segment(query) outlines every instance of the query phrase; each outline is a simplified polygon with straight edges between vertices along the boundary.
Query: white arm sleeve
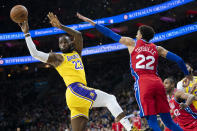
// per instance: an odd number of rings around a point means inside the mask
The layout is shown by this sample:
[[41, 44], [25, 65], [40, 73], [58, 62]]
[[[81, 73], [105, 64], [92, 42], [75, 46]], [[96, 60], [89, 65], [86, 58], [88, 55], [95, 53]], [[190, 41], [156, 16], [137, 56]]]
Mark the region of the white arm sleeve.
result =
[[31, 36], [27, 36], [29, 37], [25, 37], [26, 43], [32, 57], [33, 57], [41, 61], [42, 62], [46, 63], [48, 59], [49, 55], [48, 53], [45, 53], [37, 50], [35, 45], [32, 40]]
[[177, 89], [180, 90], [184, 90], [184, 87], [181, 85], [183, 84], [182, 81], [179, 81], [177, 84]]

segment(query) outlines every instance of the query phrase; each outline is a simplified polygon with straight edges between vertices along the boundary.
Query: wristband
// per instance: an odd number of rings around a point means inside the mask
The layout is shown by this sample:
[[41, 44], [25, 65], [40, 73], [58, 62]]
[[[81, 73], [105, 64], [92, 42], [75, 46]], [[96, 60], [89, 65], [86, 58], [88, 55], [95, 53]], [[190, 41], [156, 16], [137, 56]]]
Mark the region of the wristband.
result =
[[30, 35], [30, 33], [25, 33], [25, 37], [29, 37]]

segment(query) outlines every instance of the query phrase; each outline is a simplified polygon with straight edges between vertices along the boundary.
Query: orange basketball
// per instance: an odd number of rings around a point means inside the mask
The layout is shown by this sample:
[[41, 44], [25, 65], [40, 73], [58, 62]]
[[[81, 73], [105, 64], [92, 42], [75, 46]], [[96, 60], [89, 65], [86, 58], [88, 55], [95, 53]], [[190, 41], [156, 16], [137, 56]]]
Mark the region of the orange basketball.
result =
[[22, 5], [17, 5], [13, 7], [10, 12], [10, 17], [13, 21], [17, 23], [21, 23], [25, 21], [26, 19], [27, 21], [28, 16], [28, 12], [26, 8], [27, 7], [25, 7]]

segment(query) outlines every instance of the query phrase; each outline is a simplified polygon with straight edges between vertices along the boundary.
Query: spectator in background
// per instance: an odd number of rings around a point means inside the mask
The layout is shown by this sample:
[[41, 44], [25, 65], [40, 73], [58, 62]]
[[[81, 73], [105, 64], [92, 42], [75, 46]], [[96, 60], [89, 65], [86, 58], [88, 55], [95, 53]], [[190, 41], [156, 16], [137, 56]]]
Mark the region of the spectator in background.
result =
[[115, 122], [113, 123], [112, 124], [112, 131], [124, 131], [124, 128], [120, 122], [113, 121]]
[[141, 123], [142, 125], [141, 120], [141, 119], [137, 111], [134, 111], [133, 114], [135, 116], [131, 117], [131, 119], [133, 126], [137, 128], [137, 129], [141, 129]]

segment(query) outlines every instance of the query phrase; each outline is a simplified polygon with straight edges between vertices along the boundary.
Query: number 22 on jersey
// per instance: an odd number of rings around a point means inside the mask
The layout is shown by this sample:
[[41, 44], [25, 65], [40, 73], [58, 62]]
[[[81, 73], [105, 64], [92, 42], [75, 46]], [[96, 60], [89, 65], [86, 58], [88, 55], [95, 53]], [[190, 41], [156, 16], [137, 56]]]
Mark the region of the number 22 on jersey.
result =
[[[145, 57], [144, 55], [140, 54], [136, 56], [137, 61], [139, 58], [139, 60], [136, 64], [136, 69], [143, 69], [154, 70], [154, 66], [153, 65], [155, 61], [155, 58], [153, 56], [149, 56]], [[150, 61], [149, 62], [145, 64], [141, 64], [144, 63], [146, 61]]]

